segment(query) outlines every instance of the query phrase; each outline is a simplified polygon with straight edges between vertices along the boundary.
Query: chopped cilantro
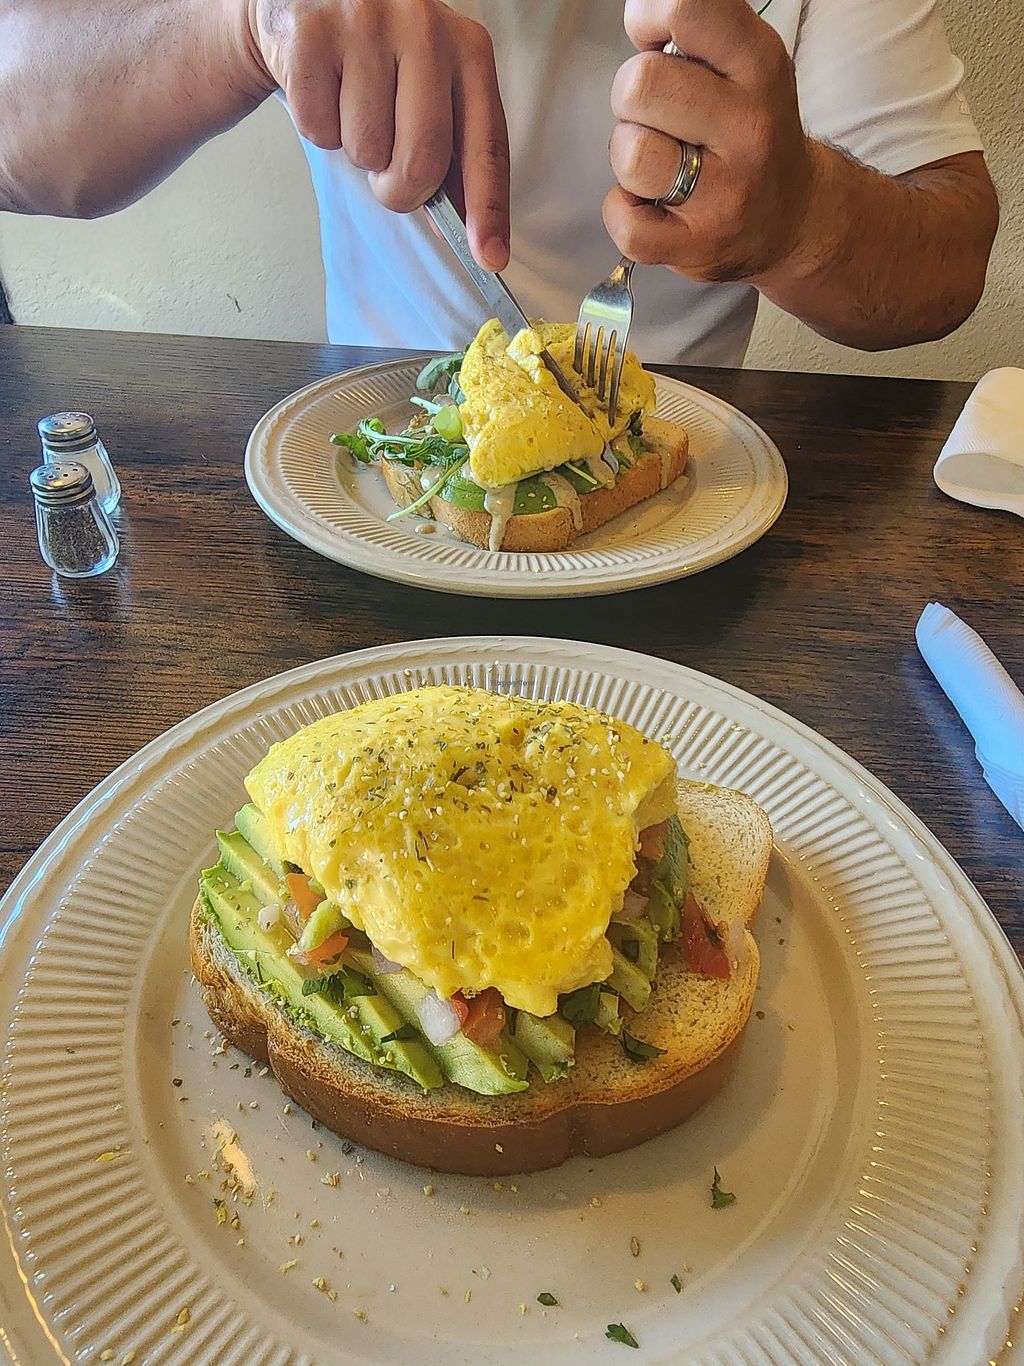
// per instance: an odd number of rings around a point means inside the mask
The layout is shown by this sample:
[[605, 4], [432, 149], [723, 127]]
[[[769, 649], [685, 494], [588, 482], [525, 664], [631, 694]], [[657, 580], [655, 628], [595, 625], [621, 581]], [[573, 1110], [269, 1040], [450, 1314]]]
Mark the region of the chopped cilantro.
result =
[[405, 1023], [393, 1032], [385, 1036], [381, 1040], [381, 1045], [396, 1041], [404, 1041], [414, 1039], [418, 1037], [418, 1032], [416, 1028], [410, 1024]]
[[682, 1289], [682, 1284], [678, 1275], [674, 1273], [669, 1280], [678, 1295]]
[[555, 1296], [549, 1292], [544, 1291], [537, 1296], [537, 1301], [541, 1304], [547, 1307], [557, 1306], [559, 1303]]
[[636, 1349], [640, 1346], [632, 1333], [621, 1323], [607, 1325], [605, 1337], [613, 1341]]
[[577, 1028], [596, 1020], [599, 1011], [601, 984], [595, 983], [560, 997], [560, 1012], [564, 1019]]
[[733, 1204], [737, 1198], [734, 1193], [723, 1190], [721, 1186], [721, 1179], [717, 1167], [715, 1167], [713, 1181], [711, 1187], [711, 1204], [713, 1208], [722, 1208]]
[[665, 1050], [636, 1038], [623, 1030], [620, 1037], [623, 1049], [630, 1060], [636, 1063], [645, 1063], [656, 1057], [665, 1054]]

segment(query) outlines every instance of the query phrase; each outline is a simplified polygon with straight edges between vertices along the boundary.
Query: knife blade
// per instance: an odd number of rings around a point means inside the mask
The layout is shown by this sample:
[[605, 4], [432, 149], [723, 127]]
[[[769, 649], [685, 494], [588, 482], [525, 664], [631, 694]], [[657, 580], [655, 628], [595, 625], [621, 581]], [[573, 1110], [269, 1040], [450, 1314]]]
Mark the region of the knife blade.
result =
[[[458, 258], [460, 263], [508, 334], [510, 341], [520, 330], [528, 329], [532, 326], [499, 274], [489, 271], [480, 265], [472, 255], [465, 226], [449, 196], [442, 187], [424, 203], [424, 209]], [[565, 373], [545, 347], [540, 353], [540, 358], [562, 391], [572, 402], [585, 411]]]

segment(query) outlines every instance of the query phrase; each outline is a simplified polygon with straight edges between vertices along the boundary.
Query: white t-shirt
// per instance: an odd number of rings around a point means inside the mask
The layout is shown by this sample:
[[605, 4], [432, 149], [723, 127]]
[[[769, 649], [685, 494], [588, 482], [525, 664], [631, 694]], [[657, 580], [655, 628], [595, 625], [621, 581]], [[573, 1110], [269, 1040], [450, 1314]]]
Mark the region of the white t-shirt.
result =
[[[608, 101], [614, 73], [634, 49], [623, 31], [623, 0], [449, 0], [453, 7], [486, 25], [492, 37], [510, 137], [512, 172], [512, 260], [504, 276], [528, 315], [553, 320], [574, 320], [583, 295], [619, 258], [603, 227], [600, 205], [611, 180], [606, 147], [615, 122]], [[959, 87], [964, 68], [950, 51], [934, 0], [772, 0], [765, 14], [794, 55], [803, 121], [811, 136], [831, 142], [887, 174], [895, 175], [951, 155], [981, 148], [978, 135]], [[488, 315], [482, 300], [421, 213], [399, 216], [384, 210], [371, 195], [365, 174], [350, 165], [343, 151], [325, 152], [303, 140], [318, 201], [326, 276], [328, 336], [337, 343], [445, 350], [462, 349]], [[663, 268], [643, 267], [633, 276], [637, 299], [630, 345], [645, 361], [737, 365], [743, 360], [757, 308], [757, 291], [739, 284], [697, 284]]]

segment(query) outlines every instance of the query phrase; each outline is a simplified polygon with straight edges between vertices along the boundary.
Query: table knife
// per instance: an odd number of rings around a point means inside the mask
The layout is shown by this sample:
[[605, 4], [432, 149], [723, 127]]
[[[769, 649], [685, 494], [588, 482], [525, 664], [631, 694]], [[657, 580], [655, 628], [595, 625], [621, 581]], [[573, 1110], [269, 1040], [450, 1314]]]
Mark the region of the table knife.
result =
[[[465, 226], [449, 196], [442, 187], [423, 206], [433, 222], [455, 253], [463, 267], [511, 339], [521, 330], [532, 326], [499, 274], [487, 270], [476, 261], [471, 252]], [[576, 391], [563, 371], [545, 347], [540, 353], [540, 358], [565, 395], [582, 409]]]

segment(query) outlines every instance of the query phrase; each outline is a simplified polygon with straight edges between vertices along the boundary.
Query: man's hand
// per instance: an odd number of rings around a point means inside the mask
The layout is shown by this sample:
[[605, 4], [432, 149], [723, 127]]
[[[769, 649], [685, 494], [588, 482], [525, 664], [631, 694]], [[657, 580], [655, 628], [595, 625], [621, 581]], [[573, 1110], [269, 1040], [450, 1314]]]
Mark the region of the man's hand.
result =
[[484, 27], [455, 13], [439, 0], [246, 0], [253, 56], [270, 84], [282, 87], [300, 133], [325, 150], [343, 147], [354, 164], [367, 171], [374, 196], [389, 209], [407, 213], [419, 207], [447, 178], [454, 197], [464, 205], [470, 243], [478, 262], [496, 271], [507, 265], [509, 246], [509, 151], [490, 37]]
[[[626, 28], [640, 52], [619, 68], [611, 100], [618, 120], [609, 154], [619, 185], [604, 201], [605, 224], [620, 251], [642, 263], [661, 264], [698, 281], [744, 281], [828, 338], [867, 350], [892, 348], [946, 336], [970, 315], [980, 298], [998, 218], [997, 198], [980, 152], [964, 152], [895, 176], [884, 175], [805, 135], [802, 129], [793, 65], [776, 33], [742, 0], [626, 0]], [[670, 192], [680, 167], [679, 140], [702, 147], [702, 169], [691, 197], [677, 208], [660, 207], [650, 202]], [[660, 51], [670, 38], [686, 59]]]
[[[619, 187], [608, 195], [603, 209], [607, 228], [620, 250], [637, 261], [664, 264], [694, 279], [755, 281], [787, 257], [800, 237], [815, 170], [813, 146], [802, 129], [792, 62], [776, 32], [753, 12], [746, 0], [626, 0], [625, 28], [640, 52], [621, 67], [613, 85], [612, 108], [619, 121], [610, 143], [610, 159]], [[700, 145], [704, 160], [692, 199], [675, 209], [649, 203], [668, 193], [680, 169], [680, 141]], [[686, 58], [667, 55], [660, 50], [671, 38]]]

